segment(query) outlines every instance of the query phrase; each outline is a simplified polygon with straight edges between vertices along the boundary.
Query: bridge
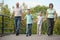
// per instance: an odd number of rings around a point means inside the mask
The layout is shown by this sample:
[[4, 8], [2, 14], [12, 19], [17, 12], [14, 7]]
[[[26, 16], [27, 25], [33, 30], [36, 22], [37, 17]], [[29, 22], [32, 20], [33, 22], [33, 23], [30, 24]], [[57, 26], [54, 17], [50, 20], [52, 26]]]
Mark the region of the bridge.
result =
[[[32, 34], [32, 36], [25, 37], [27, 36], [25, 34], [21, 34], [18, 36], [16, 36], [13, 32], [12, 34], [10, 33], [11, 34], [7, 33], [7, 36], [4, 32], [5, 29], [10, 29], [8, 28], [4, 28], [4, 24], [7, 22], [4, 22], [4, 17], [8, 17], [9, 19], [9, 16], [0, 14], [0, 15], [2, 18], [2, 27], [0, 29], [1, 31], [0, 36], [0, 40], [60, 40], [60, 35], [51, 35], [53, 36], [42, 35], [38, 36], [37, 34]], [[11, 28], [11, 30], [12, 30], [12, 29]]]
[[16, 34], [13, 34], [9, 35], [5, 35], [7, 36], [0, 37], [0, 40], [60, 40], [60, 36], [59, 35], [55, 35], [51, 36], [43, 35], [38, 36], [35, 34], [34, 34], [31, 36], [26, 37], [26, 35], [25, 34], [21, 34], [18, 36], [14, 35]]

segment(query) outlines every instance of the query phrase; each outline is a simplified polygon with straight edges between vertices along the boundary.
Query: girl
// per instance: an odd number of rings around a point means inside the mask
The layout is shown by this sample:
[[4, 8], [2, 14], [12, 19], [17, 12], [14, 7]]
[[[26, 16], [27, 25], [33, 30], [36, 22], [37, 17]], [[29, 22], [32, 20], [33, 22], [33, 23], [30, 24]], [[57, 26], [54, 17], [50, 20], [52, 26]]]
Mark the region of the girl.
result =
[[40, 11], [39, 15], [37, 17], [37, 34], [40, 35], [41, 35], [41, 31], [42, 23], [43, 18], [42, 15], [42, 11]]

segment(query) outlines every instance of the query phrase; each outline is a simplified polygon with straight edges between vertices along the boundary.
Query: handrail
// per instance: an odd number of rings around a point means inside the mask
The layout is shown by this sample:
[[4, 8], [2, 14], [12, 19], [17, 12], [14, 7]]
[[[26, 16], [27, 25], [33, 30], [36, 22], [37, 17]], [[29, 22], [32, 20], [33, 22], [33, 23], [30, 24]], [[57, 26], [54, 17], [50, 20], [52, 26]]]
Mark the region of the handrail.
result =
[[8, 18], [10, 17], [4, 14], [0, 14], [1, 17], [2, 15], [2, 26], [1, 31], [2, 29], [1, 37], [4, 33], [4, 17], [8, 17]]

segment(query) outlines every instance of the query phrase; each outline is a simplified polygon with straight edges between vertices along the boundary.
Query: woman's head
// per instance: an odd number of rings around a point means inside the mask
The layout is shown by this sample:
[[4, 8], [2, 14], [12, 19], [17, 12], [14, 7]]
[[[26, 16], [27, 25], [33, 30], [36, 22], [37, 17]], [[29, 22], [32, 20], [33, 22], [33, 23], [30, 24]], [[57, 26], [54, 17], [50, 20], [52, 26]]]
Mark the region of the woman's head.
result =
[[49, 8], [53, 8], [53, 3], [50, 3], [49, 6]]

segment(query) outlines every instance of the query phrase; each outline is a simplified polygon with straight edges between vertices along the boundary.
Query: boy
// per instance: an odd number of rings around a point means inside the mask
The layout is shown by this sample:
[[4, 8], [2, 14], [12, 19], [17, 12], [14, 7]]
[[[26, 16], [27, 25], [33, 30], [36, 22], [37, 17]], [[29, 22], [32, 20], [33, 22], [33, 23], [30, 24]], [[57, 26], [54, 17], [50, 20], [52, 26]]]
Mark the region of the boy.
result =
[[26, 36], [31, 36], [32, 31], [31, 33], [32, 28], [32, 24], [33, 18], [30, 12], [30, 9], [27, 10], [27, 15], [25, 17], [27, 26], [26, 24]]

